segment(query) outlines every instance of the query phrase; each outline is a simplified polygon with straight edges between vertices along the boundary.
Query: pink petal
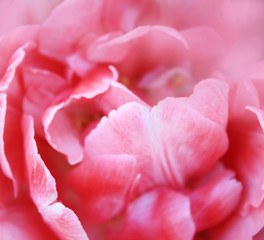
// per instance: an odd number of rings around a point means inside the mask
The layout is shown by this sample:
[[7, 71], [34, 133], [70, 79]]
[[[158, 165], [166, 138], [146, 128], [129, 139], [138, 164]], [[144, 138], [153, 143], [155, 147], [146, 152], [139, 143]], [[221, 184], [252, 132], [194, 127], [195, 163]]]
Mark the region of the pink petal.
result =
[[30, 189], [30, 194], [36, 206], [40, 208], [44, 206], [44, 207], [48, 206], [54, 202], [57, 198], [56, 184], [50, 173], [46, 167], [39, 154], [38, 155], [38, 150], [34, 138], [34, 129], [32, 117], [24, 116], [22, 124], [22, 129], [24, 129], [24, 144], [26, 164], [27, 168], [29, 185]]
[[[0, 38], [0, 53], [1, 51], [0, 60], [0, 78], [2, 78], [5, 73], [6, 69], [8, 68], [9, 62], [14, 64], [13, 65], [13, 66], [17, 66], [18, 62], [22, 60], [18, 60], [22, 58], [23, 58], [23, 51], [29, 50], [33, 47], [35, 39], [39, 29], [39, 26], [35, 25], [31, 25], [29, 26], [25, 26], [17, 28], [9, 32]], [[5, 74], [8, 76], [12, 75], [12, 71], [10, 69], [10, 73]], [[14, 54], [14, 56], [12, 60], [10, 60], [13, 54]], [[2, 89], [2, 86], [0, 86], [0, 89]], [[17, 51], [16, 55], [14, 53]]]
[[37, 240], [35, 239], [42, 240], [50, 239], [59, 240], [56, 236], [46, 225], [43, 221], [40, 216], [37, 212], [36, 209], [30, 206], [21, 205], [14, 206], [5, 208], [1, 208], [0, 215], [0, 226], [1, 224], [0, 235], [1, 239], [5, 240], [10, 239], [18, 239]]
[[56, 202], [57, 198], [57, 193], [54, 179], [51, 175], [38, 153], [36, 143], [34, 139], [34, 133], [33, 118], [29, 116], [24, 116], [23, 121], [24, 139], [24, 143], [28, 180], [30, 195], [38, 210], [42, 216], [44, 221], [48, 224], [51, 229], [56, 233], [58, 237], [69, 240], [78, 239], [88, 239], [79, 221], [74, 212], [60, 203]]
[[[70, 114], [71, 106], [75, 106], [73, 104], [82, 106], [84, 100], [89, 100], [106, 91], [109, 87], [111, 81], [115, 81], [117, 76], [116, 76], [114, 71], [111, 68], [99, 67], [90, 71], [88, 75], [74, 88], [72, 93], [65, 101], [59, 102], [54, 104], [45, 111], [42, 117], [43, 124], [47, 139], [53, 148], [66, 155], [70, 164], [75, 164], [81, 161], [83, 156], [83, 151], [81, 139], [79, 131], [76, 126], [72, 122], [76, 120], [71, 118]], [[89, 118], [89, 114], [76, 112], [81, 116], [77, 116], [77, 118], [82, 118], [82, 113], [87, 118]], [[89, 110], [89, 107], [85, 107]], [[67, 109], [68, 105], [70, 107]]]
[[[134, 29], [129, 32], [119, 36], [112, 35], [112, 39], [105, 38], [104, 42], [100, 39], [98, 39], [98, 43], [95, 42], [88, 50], [87, 54], [87, 58], [94, 61], [99, 62], [117, 62], [124, 61], [125, 57], [129, 57], [130, 61], [129, 60], [130, 64], [135, 65], [138, 58], [138, 52], [144, 47], [144, 59], [145, 57], [149, 58], [154, 57], [153, 61], [162, 61], [163, 58], [167, 62], [171, 60], [176, 58], [174, 55], [178, 56], [186, 51], [187, 45], [186, 41], [178, 31], [172, 28], [156, 25], [158, 26], [141, 26]], [[168, 55], [167, 48], [170, 45], [170, 55]], [[148, 59], [149, 62], [153, 59]], [[158, 55], [160, 59], [157, 59]]]
[[14, 78], [16, 71], [17, 67], [20, 65], [24, 58], [26, 53], [26, 50], [31, 48], [35, 45], [34, 44], [33, 42], [29, 42], [27, 43], [16, 51], [12, 56], [10, 60], [9, 65], [3, 77], [0, 82], [0, 91], [6, 91]]
[[[11, 177], [11, 171], [14, 185], [15, 194], [18, 194], [19, 188], [22, 180], [23, 172], [23, 151], [21, 130], [18, 128], [14, 128], [14, 126], [20, 125], [21, 111], [22, 90], [21, 85], [16, 74], [17, 69], [23, 60], [27, 51], [31, 49], [35, 45], [31, 42], [27, 42], [12, 55], [9, 64], [3, 77], [0, 81], [0, 91], [6, 92], [7, 96], [3, 100], [8, 102], [8, 105], [6, 106], [2, 116], [3, 118], [3, 137], [2, 141], [4, 142], [2, 146], [3, 148], [1, 160], [4, 165], [4, 173]], [[10, 53], [3, 52], [2, 58], [8, 57]], [[8, 171], [7, 160], [10, 168]], [[14, 144], [16, 147], [16, 151], [14, 151]], [[5, 41], [7, 39], [0, 39]], [[0, 49], [1, 47], [1, 40], [0, 42]]]
[[264, 135], [259, 123], [252, 113], [248, 112], [249, 115], [252, 115], [249, 122], [247, 118], [243, 119], [239, 119], [240, 121], [236, 121], [230, 122], [228, 129], [229, 136], [230, 142], [230, 147], [226, 157], [225, 158], [226, 164], [235, 170], [238, 180], [239, 178], [243, 185], [243, 197], [241, 205], [241, 212], [246, 213], [252, 207], [257, 208], [263, 202], [264, 198], [264, 188], [263, 190], [264, 178], [263, 174], [264, 168], [264, 164], [262, 160], [264, 156]]
[[245, 240], [252, 239], [252, 237], [260, 231], [263, 226], [264, 220], [264, 205], [263, 203], [257, 208], [251, 208], [247, 214], [248, 215], [242, 215], [238, 212], [231, 217], [226, 221], [221, 224], [210, 230], [210, 235], [212, 239], [219, 240], [231, 240], [236, 239]]
[[193, 239], [195, 231], [195, 226], [192, 220], [190, 212], [190, 204], [188, 198], [169, 189], [163, 188], [165, 189], [157, 189], [145, 194], [131, 203], [127, 210], [125, 227], [117, 239], [136, 240], [144, 239], [145, 240], [159, 239], [174, 240], [176, 239], [189, 240]]
[[23, 102], [23, 108], [24, 112], [33, 116], [35, 124], [35, 129], [39, 135], [44, 136], [42, 123], [41, 118], [42, 114], [51, 103], [54, 99], [57, 94], [64, 90], [67, 86], [66, 80], [63, 79], [59, 76], [46, 70], [37, 69], [27, 67], [29, 68], [23, 68], [23, 76], [25, 92]]
[[217, 224], [226, 218], [238, 205], [240, 198], [240, 194], [242, 189], [242, 185], [234, 179], [234, 173], [228, 170], [224, 170], [219, 173], [212, 179], [206, 183], [199, 187], [193, 191], [188, 195], [190, 199], [191, 203], [191, 210], [194, 221], [196, 225], [196, 231], [199, 232], [211, 227]]
[[66, 207], [61, 203], [60, 202], [56, 202], [47, 207], [39, 209], [44, 221], [48, 224], [51, 229], [55, 232], [60, 239], [71, 240], [88, 240], [88, 238], [77, 217], [73, 211]]
[[[122, 106], [116, 111], [110, 112], [109, 117], [102, 119], [98, 126], [85, 138], [85, 153], [88, 158], [102, 154], [130, 154], [136, 157], [140, 171], [142, 174], [141, 185], [142, 191], [156, 184], [169, 184], [175, 187], [182, 185], [188, 178], [208, 172], [215, 163], [223, 154], [226, 150], [227, 146], [227, 136], [224, 128], [210, 119], [206, 119], [203, 115], [209, 112], [211, 102], [215, 101], [215, 95], [208, 92], [207, 104], [200, 96], [200, 91], [207, 95], [207, 91], [202, 92], [202, 84], [191, 98], [197, 99], [204, 103], [200, 110], [202, 114], [188, 105], [181, 99], [168, 98], [162, 101], [150, 111], [145, 107], [136, 103], [129, 103]], [[214, 81], [208, 81], [203, 83], [209, 92], [215, 83]], [[225, 117], [220, 110], [217, 121], [224, 122], [221, 118]], [[219, 102], [214, 102], [219, 106], [222, 99], [218, 97]], [[223, 92], [223, 88], [219, 87], [219, 94]], [[213, 117], [217, 118], [217, 114], [213, 113]], [[192, 100], [185, 99], [187, 102]], [[218, 94], [217, 90], [214, 94]]]
[[[135, 28], [138, 18], [142, 13], [142, 11], [145, 5], [145, 1], [138, 1], [136, 2], [132, 0], [125, 1], [115, 0], [112, 0], [104, 2], [103, 9], [103, 21], [105, 28], [109, 31], [119, 30], [123, 32], [127, 32]], [[113, 8], [113, 5], [115, 5], [115, 8]]]
[[97, 223], [101, 223], [111, 218], [120, 212], [125, 205], [126, 200], [129, 188], [130, 188], [135, 178], [135, 167], [136, 161], [133, 156], [125, 155], [103, 155], [92, 159], [88, 159], [82, 163], [70, 173], [69, 182], [72, 187], [79, 195], [83, 203], [87, 218], [91, 221]]
[[194, 87], [194, 94], [189, 97], [187, 101], [189, 104], [207, 118], [225, 127], [227, 123], [228, 117], [228, 85], [222, 82], [212, 79], [207, 80], [203, 81], [198, 84]]
[[0, 165], [3, 172], [8, 178], [14, 180], [13, 175], [8, 162], [5, 155], [3, 134], [4, 132], [5, 121], [6, 107], [6, 94], [2, 93], [0, 93]]
[[40, 1], [26, 0], [22, 1], [18, 0], [11, 1], [5, 0], [0, 1], [0, 35], [7, 32], [14, 28], [22, 25], [33, 24], [41, 23], [48, 15], [51, 11], [54, 6], [58, 4], [62, 0], [46, 1]]
[[215, 30], [214, 28], [201, 27], [198, 27], [194, 28], [189, 28], [180, 32], [183, 37], [188, 44], [188, 52], [189, 56], [193, 61], [202, 60], [206, 60], [210, 59], [211, 60], [224, 54], [224, 43], [220, 36]]
[[63, 58], [72, 53], [75, 47], [80, 39], [85, 33], [92, 32], [98, 32], [100, 28], [101, 6], [101, 1], [90, 0], [86, 1], [82, 0], [66, 0], [61, 3], [58, 7], [56, 7], [43, 24], [39, 35], [40, 51], [45, 54], [59, 59]]

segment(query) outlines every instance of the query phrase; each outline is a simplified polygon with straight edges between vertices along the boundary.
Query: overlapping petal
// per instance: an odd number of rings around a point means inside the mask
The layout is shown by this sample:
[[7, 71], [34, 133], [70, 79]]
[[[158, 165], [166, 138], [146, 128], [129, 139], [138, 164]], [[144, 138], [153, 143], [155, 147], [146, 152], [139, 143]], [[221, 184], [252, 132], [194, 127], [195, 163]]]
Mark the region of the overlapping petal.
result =
[[[91, 157], [102, 154], [131, 154], [136, 157], [138, 166], [142, 175], [140, 191], [143, 191], [153, 186], [168, 184], [175, 187], [183, 186], [188, 178], [208, 172], [222, 154], [226, 151], [227, 145], [227, 138], [224, 127], [202, 115], [209, 114], [210, 110], [214, 112], [213, 104], [205, 104], [203, 108], [198, 111], [189, 105], [188, 101], [192, 102], [192, 99], [180, 99], [168, 98], [160, 102], [151, 110], [137, 103], [129, 103], [122, 106], [116, 111], [110, 112], [108, 119], [104, 118], [97, 127], [85, 138], [85, 155], [88, 159]], [[215, 89], [221, 95], [226, 95], [226, 86], [213, 81], [202, 82], [200, 86], [208, 87], [216, 85]], [[212, 119], [219, 122], [226, 122], [225, 115], [220, 109], [216, 114], [212, 112]], [[192, 98], [204, 100], [201, 96], [198, 87]], [[217, 105], [221, 103], [226, 106], [227, 102], [219, 97]], [[214, 96], [209, 94], [210, 102]], [[220, 118], [215, 120], [216, 115]]]
[[125, 206], [129, 196], [129, 192], [132, 185], [136, 178], [136, 160], [133, 156], [125, 155], [102, 155], [83, 162], [75, 169], [70, 174], [68, 179], [71, 187], [78, 193], [83, 205], [83, 209], [85, 209], [86, 217], [91, 221], [98, 224], [110, 219], [120, 212]]
[[193, 239], [195, 231], [195, 226], [192, 219], [190, 211], [190, 203], [187, 197], [186, 197], [167, 188], [159, 188], [145, 194], [130, 204], [126, 213], [126, 220], [124, 228], [117, 239], [119, 240], [123, 239], [130, 240], [142, 239], [147, 240], [158, 239], [163, 240], [172, 240], [176, 239], [189, 240]]
[[30, 195], [37, 208], [43, 219], [52, 230], [62, 239], [81, 239], [88, 240], [87, 236], [74, 212], [59, 202], [57, 202], [57, 193], [54, 179], [49, 172], [37, 151], [36, 143], [34, 139], [33, 118], [29, 116], [24, 116], [22, 124], [24, 136], [24, 143], [27, 177]]

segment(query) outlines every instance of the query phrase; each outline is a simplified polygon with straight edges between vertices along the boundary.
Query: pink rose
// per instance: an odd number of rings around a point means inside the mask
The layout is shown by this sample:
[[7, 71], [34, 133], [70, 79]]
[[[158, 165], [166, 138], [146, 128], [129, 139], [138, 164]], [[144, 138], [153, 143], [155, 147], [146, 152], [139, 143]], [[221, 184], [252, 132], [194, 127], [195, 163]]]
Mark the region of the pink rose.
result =
[[264, 117], [263, 106], [264, 74], [263, 13], [264, 4], [260, 1], [203, 0], [197, 1], [120, 0], [4, 1], [0, 3], [0, 143], [1, 224], [5, 227], [0, 232], [1, 239], [40, 239], [141, 240], [163, 239], [169, 240], [214, 239], [218, 240], [249, 239], [259, 240], [263, 234], [264, 218], [264, 195], [263, 191], [264, 175]]

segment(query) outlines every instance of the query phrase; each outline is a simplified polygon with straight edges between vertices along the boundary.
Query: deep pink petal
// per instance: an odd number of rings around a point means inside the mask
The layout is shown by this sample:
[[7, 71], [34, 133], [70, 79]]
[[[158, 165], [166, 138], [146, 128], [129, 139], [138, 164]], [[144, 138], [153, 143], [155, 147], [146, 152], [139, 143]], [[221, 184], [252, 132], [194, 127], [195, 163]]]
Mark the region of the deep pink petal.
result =
[[13, 239], [42, 240], [50, 239], [59, 240], [56, 236], [47, 226], [43, 221], [40, 216], [36, 209], [30, 206], [22, 205], [19, 205], [5, 208], [1, 208], [0, 213], [0, 226], [1, 224], [0, 235], [1, 239], [5, 240], [9, 239]]
[[40, 208], [44, 206], [44, 207], [48, 206], [54, 202], [57, 198], [56, 184], [50, 173], [46, 167], [39, 154], [38, 153], [37, 147], [35, 142], [34, 137], [33, 121], [31, 117], [25, 116], [22, 123], [22, 128], [24, 131], [24, 142], [25, 156], [27, 169], [27, 173], [30, 191], [30, 194], [36, 206]]
[[[2, 153], [6, 157], [2, 156], [3, 164], [5, 161], [3, 157], [7, 159], [11, 171], [9, 171], [7, 165], [5, 164], [4, 169], [5, 167], [4, 173], [8, 172], [9, 176], [12, 171], [14, 187], [15, 194], [17, 194], [23, 177], [23, 153], [22, 136], [20, 128], [14, 128], [14, 126], [19, 126], [21, 123], [21, 106], [23, 91], [17, 75], [16, 73], [17, 69], [24, 59], [26, 52], [30, 50], [35, 45], [31, 42], [27, 42], [21, 47], [16, 50], [9, 61], [8, 66], [0, 82], [0, 92], [4, 91], [7, 95], [5, 100], [3, 100], [8, 102], [5, 111], [1, 116], [3, 119], [3, 138], [4, 144]], [[3, 51], [3, 55], [1, 61], [8, 57], [10, 53]], [[0, 41], [0, 49], [1, 47], [1, 40], [5, 41], [7, 40], [2, 38]], [[14, 146], [16, 146], [16, 151], [14, 151]]]
[[170, 240], [180, 239], [183, 240], [189, 240], [193, 239], [195, 231], [195, 226], [192, 219], [190, 211], [190, 204], [188, 198], [169, 189], [163, 188], [165, 189], [157, 189], [145, 194], [131, 203], [126, 212], [126, 220], [124, 228], [120, 235], [117, 239], [136, 240], [153, 240], [151, 239]]
[[219, 173], [212, 179], [206, 183], [199, 187], [193, 191], [188, 195], [190, 199], [191, 203], [191, 210], [194, 221], [196, 225], [196, 232], [202, 231], [215, 225], [225, 219], [238, 205], [240, 198], [240, 194], [242, 189], [242, 185], [234, 179], [234, 173], [228, 170], [224, 170]]
[[0, 165], [3, 172], [7, 177], [13, 180], [14, 180], [13, 175], [8, 162], [5, 155], [4, 145], [4, 141], [3, 136], [5, 123], [6, 105], [6, 94], [2, 93], [0, 93]]
[[264, 198], [264, 192], [263, 188], [264, 178], [263, 174], [264, 168], [263, 158], [264, 156], [264, 137], [263, 132], [257, 119], [253, 112], [247, 111], [250, 118], [246, 116], [246, 117], [237, 121], [231, 121], [229, 124], [228, 131], [230, 142], [230, 147], [226, 157], [225, 158], [226, 164], [235, 170], [237, 178], [242, 182], [243, 186], [243, 197], [241, 205], [241, 212], [245, 213], [252, 207], [257, 207], [263, 202]]
[[68, 55], [72, 53], [75, 47], [80, 39], [85, 33], [92, 32], [100, 32], [101, 3], [101, 1], [90, 0], [86, 1], [82, 0], [66, 0], [56, 7], [43, 24], [39, 35], [40, 51], [45, 54], [59, 59], [63, 58]]
[[120, 212], [125, 205], [127, 198], [128, 192], [135, 178], [135, 169], [136, 161], [133, 156], [125, 155], [102, 155], [92, 159], [88, 159], [80, 164], [79, 166], [70, 173], [69, 179], [69, 183], [79, 196], [83, 203], [87, 218], [91, 221], [97, 223], [101, 223], [111, 218]]
[[253, 239], [251, 238], [255, 235], [262, 229], [264, 221], [264, 205], [263, 203], [257, 208], [251, 208], [246, 215], [241, 214], [238, 212], [228, 219], [221, 224], [210, 230], [210, 235], [212, 239], [219, 240], [223, 240], [221, 239], [228, 240], [239, 239], [244, 240]]
[[60, 238], [69, 240], [72, 239], [82, 239], [86, 240], [88, 239], [85, 232], [82, 227], [77, 217], [73, 211], [63, 205], [62, 203], [56, 202], [57, 198], [57, 192], [54, 179], [46, 167], [40, 156], [37, 151], [37, 147], [34, 138], [33, 118], [29, 116], [24, 116], [23, 120], [24, 140], [25, 145], [24, 145], [28, 180], [28, 184], [31, 197], [43, 219], [48, 225]]

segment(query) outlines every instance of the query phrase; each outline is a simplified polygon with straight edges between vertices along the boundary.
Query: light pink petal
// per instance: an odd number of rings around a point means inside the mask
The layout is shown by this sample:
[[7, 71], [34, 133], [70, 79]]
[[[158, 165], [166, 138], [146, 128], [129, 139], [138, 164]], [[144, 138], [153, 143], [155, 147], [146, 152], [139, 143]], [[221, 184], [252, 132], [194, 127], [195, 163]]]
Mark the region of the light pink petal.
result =
[[29, 116], [24, 116], [23, 120], [23, 124], [25, 149], [25, 154], [29, 189], [31, 198], [37, 207], [44, 220], [55, 233], [62, 239], [72, 240], [75, 239], [82, 239], [86, 240], [88, 239], [77, 217], [74, 212], [60, 203], [56, 202], [57, 198], [57, 192], [54, 179], [46, 167], [44, 163], [38, 153], [36, 143], [34, 139], [34, 133], [33, 118]]
[[225, 127], [227, 123], [228, 117], [228, 84], [212, 79], [208, 79], [198, 84], [194, 87], [194, 94], [189, 97], [187, 101], [188, 104], [197, 110], [207, 118]]
[[43, 113], [46, 109], [51, 103], [54, 99], [56, 95], [64, 90], [67, 86], [66, 80], [63, 79], [59, 76], [49, 71], [33, 68], [23, 68], [23, 76], [25, 92], [23, 102], [23, 108], [24, 112], [33, 116], [34, 117], [35, 127], [36, 132], [44, 137], [42, 122], [41, 117]]
[[2, 0], [0, 3], [0, 35], [5, 33], [16, 27], [24, 25], [31, 24], [41, 23], [48, 15], [51, 12], [52, 8], [56, 6], [61, 0], [44, 1], [24, 0], [25, 1], [17, 0], [12, 1], [6, 0]]
[[213, 28], [201, 27], [195, 27], [197, 28], [192, 28], [181, 31], [180, 32], [183, 37], [188, 44], [188, 50], [189, 58], [193, 60], [193, 61], [202, 60], [206, 60], [210, 59], [211, 61], [217, 57], [221, 57], [224, 52], [224, 45], [223, 41], [220, 36]]
[[[24, 52], [23, 54], [23, 49], [25, 52], [27, 48], [29, 50], [33, 47], [39, 28], [39, 26], [35, 25], [28, 25], [30, 26], [25, 26], [17, 28], [11, 31], [4, 35], [0, 38], [0, 53], [1, 51], [0, 60], [0, 78], [2, 78], [5, 73], [10, 61], [12, 61], [14, 65], [17, 65], [20, 60], [19, 59], [23, 58]], [[6, 73], [7, 77], [8, 75], [12, 75], [12, 71], [10, 69], [10, 74]], [[12, 60], [10, 60], [13, 54], [14, 56]], [[14, 55], [14, 54], [17, 50], [19, 52]], [[2, 89], [1, 85], [0, 89]]]
[[0, 82], [0, 91], [6, 91], [14, 78], [16, 71], [17, 67], [20, 65], [24, 58], [26, 53], [26, 50], [30, 49], [35, 46], [33, 42], [29, 42], [27, 43], [17, 50], [16, 51], [12, 56], [9, 62], [9, 65], [3, 77]]
[[165, 189], [157, 189], [145, 194], [131, 203], [127, 210], [125, 226], [119, 237], [116, 239], [137, 240], [145, 240], [160, 239], [173, 240], [178, 239], [185, 240], [189, 240], [193, 239], [195, 231], [195, 226], [192, 219], [190, 211], [190, 203], [188, 198], [169, 189], [163, 188]]
[[83, 35], [89, 32], [100, 32], [101, 5], [101, 1], [89, 0], [65, 0], [57, 7], [54, 10], [46, 20], [42, 26], [39, 36], [40, 50], [44, 54], [60, 59], [65, 57], [73, 52], [78, 42]]
[[263, 131], [264, 131], [264, 110], [260, 108], [252, 107], [249, 106], [245, 108], [251, 111], [256, 114], [257, 117], [260, 125]]
[[[223, 154], [226, 150], [228, 144], [225, 129], [217, 123], [204, 117], [203, 114], [215, 97], [215, 95], [208, 93], [208, 105], [205, 102], [202, 114], [192, 108], [181, 99], [169, 98], [162, 101], [150, 111], [146, 107], [136, 103], [129, 103], [122, 106], [116, 111], [110, 112], [109, 117], [103, 119], [96, 128], [85, 138], [85, 152], [87, 158], [102, 154], [122, 154], [127, 153], [135, 156], [142, 174], [141, 185], [143, 191], [156, 184], [169, 184], [175, 187], [182, 185], [188, 178], [208, 172], [215, 163]], [[214, 81], [209, 82], [204, 82], [205, 86], [214, 85]], [[199, 98], [200, 90], [196, 91], [193, 96]], [[219, 114], [219, 122], [222, 116], [222, 114]], [[223, 92], [220, 87], [219, 92]]]
[[87, 219], [95, 223], [101, 223], [110, 219], [120, 212], [125, 205], [127, 198], [128, 192], [135, 178], [135, 169], [136, 161], [133, 156], [125, 155], [102, 155], [92, 159], [88, 159], [82, 163], [70, 173], [69, 179], [69, 183], [79, 196], [83, 204], [86, 214]]
[[[135, 156], [140, 167], [145, 172], [145, 176], [142, 176], [141, 182], [148, 185], [152, 185], [153, 180], [152, 173], [153, 167], [151, 161], [151, 150], [152, 146], [150, 145], [152, 140], [149, 135], [149, 130], [148, 123], [151, 123], [149, 109], [146, 107], [137, 103], [128, 103], [123, 105], [116, 111], [110, 111], [108, 118], [103, 118], [97, 126], [85, 139], [85, 158], [89, 159], [102, 154], [127, 154]], [[150, 174], [146, 174], [147, 171]]]
[[118, 82], [111, 82], [111, 84], [108, 90], [102, 94], [97, 97], [96, 102], [100, 104], [100, 105], [104, 111], [105, 112], [109, 113], [111, 110], [116, 109], [120, 106], [126, 103], [131, 102], [137, 102], [143, 105], [148, 106], [145, 102], [144, 102], [136, 95], [128, 89], [122, 84]]
[[47, 226], [43, 221], [40, 216], [36, 209], [30, 206], [24, 205], [18, 205], [14, 206], [5, 208], [1, 208], [0, 213], [0, 226], [1, 224], [0, 233], [0, 238], [4, 240], [15, 239], [36, 240], [36, 239], [40, 240], [44, 240], [49, 239], [60, 240], [56, 236]]
[[[144, 48], [144, 57], [154, 57], [153, 60], [158, 61], [157, 57], [159, 56], [161, 59], [165, 59], [166, 62], [176, 58], [173, 54], [179, 55], [186, 51], [188, 44], [179, 32], [175, 29], [164, 26], [141, 26], [134, 29], [129, 32], [119, 36], [112, 35], [112, 39], [105, 38], [104, 42], [100, 39], [88, 48], [87, 57], [90, 60], [98, 62], [119, 62], [125, 59], [125, 57], [129, 57], [131, 65], [137, 64], [133, 62], [138, 58], [138, 54], [142, 54], [142, 48]], [[171, 55], [169, 56], [167, 52], [167, 46], [170, 46]]]
[[61, 203], [60, 202], [56, 202], [47, 207], [39, 209], [44, 221], [48, 224], [51, 229], [56, 233], [59, 238], [65, 240], [88, 240], [88, 238], [85, 232], [82, 227], [80, 222], [74, 212], [70, 209], [66, 207]]
[[242, 189], [242, 185], [234, 179], [234, 173], [230, 171], [224, 170], [212, 179], [206, 183], [199, 187], [193, 191], [188, 195], [190, 199], [191, 203], [191, 210], [194, 221], [196, 225], [196, 232], [200, 232], [217, 224], [229, 216], [232, 211], [237, 207], [240, 199], [240, 194]]
[[[87, 101], [104, 92], [109, 88], [111, 81], [116, 81], [117, 75], [111, 68], [99, 67], [92, 70], [73, 90], [70, 96], [64, 101], [54, 104], [45, 111], [42, 117], [46, 138], [53, 147], [60, 152], [66, 155], [70, 164], [76, 164], [82, 160], [83, 154], [82, 144], [78, 125], [81, 120], [82, 123], [82, 118], [89, 120], [89, 115], [85, 112], [75, 113], [76, 117], [71, 115], [72, 106], [79, 104], [81, 109], [85, 107], [83, 102], [86, 98]], [[87, 110], [91, 111], [88, 106], [86, 106]], [[78, 110], [78, 106], [75, 106], [77, 110], [75, 112]]]
[[[135, 28], [136, 28], [136, 24], [139, 17], [142, 13], [146, 1], [136, 1], [130, 0], [126, 1], [118, 0], [112, 0], [108, 1], [105, 1], [103, 7], [103, 18], [102, 20], [104, 25], [108, 32], [109, 31], [119, 30], [123, 32], [127, 32]], [[112, 8], [114, 4], [115, 8]]]

